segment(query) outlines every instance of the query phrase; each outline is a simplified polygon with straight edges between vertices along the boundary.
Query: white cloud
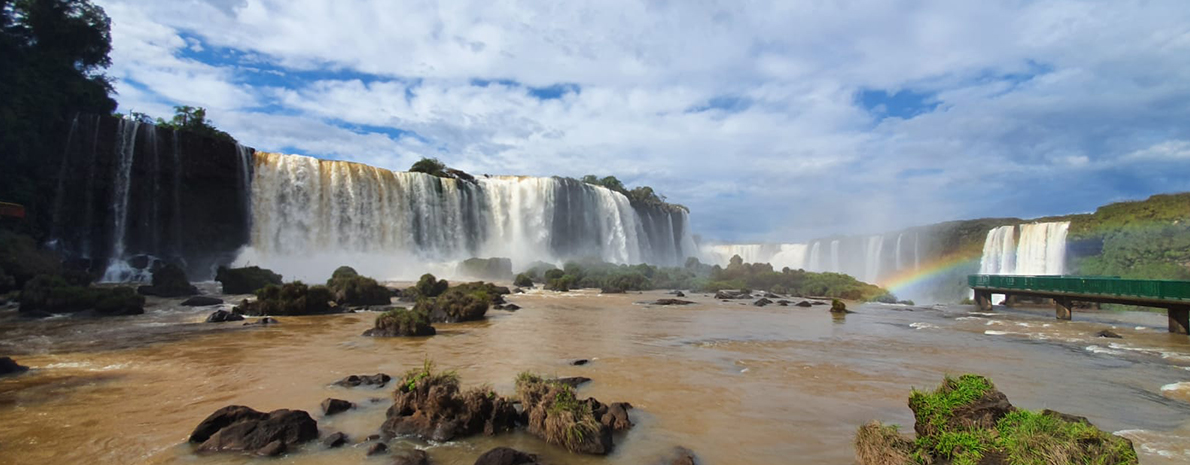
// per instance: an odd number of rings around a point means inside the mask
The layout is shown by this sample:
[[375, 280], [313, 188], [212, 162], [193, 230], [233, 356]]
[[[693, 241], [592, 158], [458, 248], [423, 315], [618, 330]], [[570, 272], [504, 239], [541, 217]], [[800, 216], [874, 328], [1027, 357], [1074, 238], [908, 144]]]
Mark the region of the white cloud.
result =
[[[621, 0], [544, 4], [533, 2], [428, 2], [280, 0], [202, 1], [102, 0], [113, 20], [114, 64], [122, 108], [162, 110], [173, 104], [207, 105], [216, 122], [248, 144], [266, 150], [283, 148], [401, 169], [420, 156], [434, 156], [472, 172], [547, 175], [615, 174], [631, 184], [647, 184], [692, 209], [696, 227], [710, 237], [791, 240], [829, 233], [880, 229], [960, 217], [1040, 215], [1084, 210], [1111, 199], [1190, 187], [1175, 177], [1152, 178], [1144, 163], [1162, 162], [1189, 172], [1190, 61], [1189, 9], [1179, 0], [1154, 0], [1141, 5], [1104, 0], [1025, 3], [928, 1], [911, 5], [873, 0], [841, 2], [678, 2]], [[898, 103], [886, 102], [869, 111], [855, 102], [862, 89], [911, 90], [938, 104], [934, 109], [912, 117], [894, 118]], [[577, 83], [581, 90], [558, 99], [538, 100], [525, 87]], [[694, 111], [723, 96], [746, 102], [729, 110]], [[417, 137], [395, 137], [372, 130], [377, 127], [412, 131]], [[1052, 182], [1075, 171], [1092, 182]], [[519, 84], [472, 85], [473, 80], [510, 80]], [[238, 52], [235, 59], [187, 57], [217, 57], [229, 48]]]

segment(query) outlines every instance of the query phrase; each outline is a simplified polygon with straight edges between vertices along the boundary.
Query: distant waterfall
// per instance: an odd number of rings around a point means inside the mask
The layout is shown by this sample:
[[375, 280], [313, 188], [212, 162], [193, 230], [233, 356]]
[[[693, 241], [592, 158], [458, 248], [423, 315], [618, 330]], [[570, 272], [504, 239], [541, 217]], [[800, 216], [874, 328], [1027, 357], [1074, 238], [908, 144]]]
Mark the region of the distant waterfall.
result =
[[260, 152], [256, 154], [253, 184], [251, 244], [238, 261], [287, 270], [298, 276], [329, 274], [337, 265], [350, 264], [381, 278], [415, 277], [426, 270], [420, 266], [407, 269], [400, 264], [453, 261], [474, 257], [501, 257], [513, 259], [514, 267], [526, 267], [536, 260], [555, 262], [592, 257], [611, 263], [677, 265], [696, 252], [685, 211], [632, 205], [623, 194], [570, 179], [508, 176], [478, 178], [475, 183], [417, 173], [397, 172], [355, 163]]
[[807, 264], [807, 258], [808, 246], [805, 244], [781, 244], [778, 253], [773, 256], [769, 262], [775, 270], [780, 270], [787, 267], [791, 269], [804, 269], [809, 268]]
[[127, 232], [128, 212], [132, 178], [132, 168], [135, 156], [137, 133], [142, 124], [122, 119], [119, 122], [118, 138], [116, 150], [117, 156], [111, 202], [110, 201], [113, 243], [111, 257], [101, 280], [106, 282], [139, 281], [145, 279], [134, 277], [132, 269], [125, 261], [125, 241]]
[[807, 269], [812, 270], [820, 270], [823, 268], [821, 264], [821, 241], [816, 241], [811, 244], [807, 266]]
[[865, 251], [864, 270], [865, 268], [864, 278], [864, 282], [875, 283], [879, 277], [880, 269], [880, 261], [884, 239], [882, 235], [869, 236]]
[[903, 233], [897, 235], [895, 246], [895, 269], [899, 271], [903, 268], [902, 261], [902, 249], [901, 247], [902, 243]]
[[[848, 274], [866, 282], [877, 283], [888, 274], [897, 271], [897, 266], [904, 266], [904, 259], [900, 257], [905, 250], [903, 244], [895, 254], [885, 254], [886, 236], [882, 235], [844, 237], [839, 239], [817, 240], [807, 243], [767, 244], [722, 244], [705, 246], [703, 256], [721, 266], [727, 266], [732, 256], [740, 256], [745, 263], [768, 263], [776, 270], [787, 268], [818, 272], [835, 272]], [[915, 264], [917, 259], [915, 250]]]
[[1069, 222], [1048, 222], [1019, 225], [1020, 232], [1019, 240], [1013, 238], [1018, 226], [1000, 226], [989, 231], [986, 237], [980, 264], [980, 274], [1036, 275], [1046, 275], [1063, 274], [1065, 270], [1066, 238]]
[[830, 244], [830, 251], [831, 265], [829, 269], [824, 271], [836, 272], [840, 272], [839, 248], [840, 242], [839, 240], [832, 240]]

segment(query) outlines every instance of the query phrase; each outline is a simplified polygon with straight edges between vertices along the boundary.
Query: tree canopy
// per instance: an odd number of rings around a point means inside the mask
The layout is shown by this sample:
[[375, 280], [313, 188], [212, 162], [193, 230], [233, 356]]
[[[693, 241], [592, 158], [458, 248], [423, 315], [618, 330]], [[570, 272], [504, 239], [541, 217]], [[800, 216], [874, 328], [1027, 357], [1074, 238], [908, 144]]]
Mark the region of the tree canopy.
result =
[[613, 176], [608, 176], [601, 178], [594, 175], [585, 175], [580, 180], [585, 183], [600, 186], [625, 195], [633, 204], [659, 207], [668, 209], [674, 208], [689, 212], [685, 206], [666, 202], [665, 196], [657, 194], [651, 187], [643, 186], [629, 189], [619, 180]]

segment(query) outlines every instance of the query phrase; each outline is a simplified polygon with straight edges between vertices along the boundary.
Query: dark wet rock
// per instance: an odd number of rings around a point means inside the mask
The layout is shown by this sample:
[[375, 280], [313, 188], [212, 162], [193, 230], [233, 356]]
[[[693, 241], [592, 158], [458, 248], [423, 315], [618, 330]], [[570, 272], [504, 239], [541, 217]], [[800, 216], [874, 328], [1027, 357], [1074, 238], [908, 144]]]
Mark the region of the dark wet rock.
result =
[[389, 449], [387, 445], [381, 442], [377, 442], [370, 446], [366, 452], [366, 456], [372, 456], [377, 455], [384, 454], [388, 453]]
[[445, 441], [479, 434], [492, 435], [514, 429], [518, 415], [511, 401], [487, 389], [476, 388], [461, 392], [456, 378], [426, 371], [402, 380], [394, 394], [394, 403], [388, 410], [381, 431], [389, 436], [414, 435], [426, 440]]
[[377, 434], [373, 434], [371, 435], [370, 435], [365, 438], [365, 442], [377, 441], [381, 439], [381, 435]]
[[810, 307], [814, 305], [811, 302], [803, 300], [795, 304], [796, 306], [801, 307]]
[[777, 304], [778, 306], [785, 307], [789, 306], [789, 303], [784, 301], [779, 301]]
[[715, 294], [715, 298], [720, 300], [739, 299], [748, 299], [752, 298], [751, 292], [744, 290], [737, 291], [725, 290], [720, 290]]
[[676, 291], [673, 295], [676, 297], [686, 297], [686, 294], [680, 291]]
[[349, 410], [355, 407], [354, 403], [344, 400], [331, 398], [327, 398], [321, 403], [321, 407], [325, 415], [330, 416]]
[[501, 310], [510, 311], [515, 311], [521, 309], [521, 307], [517, 305], [512, 303], [509, 303], [502, 306]]
[[753, 303], [752, 305], [760, 307], [763, 307], [773, 303], [772, 301], [767, 298], [761, 298], [754, 302]]
[[259, 456], [272, 457], [279, 456], [285, 453], [287, 449], [286, 443], [278, 439], [269, 443], [255, 452]]
[[236, 321], [240, 321], [245, 320], [243, 316], [237, 313], [227, 311], [220, 309], [222, 310], [217, 310], [209, 315], [205, 322], [214, 323]]
[[587, 359], [577, 359], [570, 362], [571, 366], [582, 366], [588, 364], [590, 361]]
[[282, 285], [282, 276], [269, 270], [254, 266], [240, 268], [231, 268], [221, 267], [217, 270], [215, 280], [221, 283], [224, 294], [250, 294], [269, 285]]
[[811, 304], [815, 306], [827, 305], [827, 303], [826, 302], [818, 301], [812, 301]]
[[687, 448], [679, 446], [675, 446], [665, 457], [655, 462], [655, 465], [697, 465], [698, 461], [693, 451]]
[[772, 299], [776, 299], [780, 298], [780, 296], [772, 293], [766, 293], [762, 296], [765, 298]]
[[411, 449], [404, 449], [394, 452], [393, 457], [392, 465], [429, 465], [430, 461], [427, 453], [423, 450]]
[[524, 294], [525, 292], [525, 290], [521, 287], [515, 287], [512, 291], [513, 293], [520, 294]]
[[553, 381], [562, 384], [567, 385], [573, 388], [576, 388], [581, 385], [591, 381], [589, 377], [568, 377], [558, 378]]
[[277, 454], [282, 453], [287, 447], [318, 439], [317, 422], [304, 411], [296, 410], [277, 410], [266, 414], [243, 406], [229, 406], [218, 410], [201, 422], [191, 435], [188, 441], [201, 444], [197, 447], [199, 452], [247, 452]]
[[0, 376], [5, 375], [24, 372], [28, 370], [29, 368], [18, 364], [12, 359], [8, 357], [0, 357]]
[[1110, 330], [1103, 330], [1094, 334], [1098, 337], [1105, 338], [1122, 338], [1122, 336], [1115, 332]]
[[323, 446], [327, 448], [335, 448], [340, 447], [348, 443], [349, 439], [347, 435], [341, 432], [335, 432], [324, 438], [322, 442]]
[[689, 305], [695, 302], [678, 299], [670, 299], [659, 299], [651, 303], [653, 305], [671, 306], [674, 305]]
[[854, 313], [846, 308], [845, 303], [840, 300], [836, 299], [832, 301], [830, 311], [831, 313], [840, 314]]
[[193, 296], [180, 303], [181, 306], [209, 306], [222, 304], [224, 302], [222, 299], [206, 296]]
[[385, 386], [392, 379], [389, 375], [382, 373], [378, 373], [373, 375], [351, 375], [333, 383], [338, 386], [349, 387], [368, 386], [381, 387]]
[[609, 427], [613, 431], [621, 431], [629, 429], [635, 425], [630, 421], [627, 411], [633, 408], [630, 404], [623, 402], [617, 402], [605, 405], [600, 403], [592, 397], [586, 400], [591, 406], [592, 412], [597, 420], [605, 426]]
[[477, 459], [474, 465], [538, 465], [537, 456], [533, 454], [529, 454], [506, 447], [497, 447], [486, 452]]
[[165, 264], [154, 267], [152, 271], [152, 285], [138, 287], [137, 292], [142, 295], [148, 295], [162, 297], [173, 297], [192, 296], [198, 294], [198, 289], [190, 283], [183, 269], [173, 264]]
[[248, 322], [244, 323], [244, 326], [261, 326], [276, 325], [280, 323], [279, 321], [273, 318], [269, 317], [260, 318], [253, 322]]

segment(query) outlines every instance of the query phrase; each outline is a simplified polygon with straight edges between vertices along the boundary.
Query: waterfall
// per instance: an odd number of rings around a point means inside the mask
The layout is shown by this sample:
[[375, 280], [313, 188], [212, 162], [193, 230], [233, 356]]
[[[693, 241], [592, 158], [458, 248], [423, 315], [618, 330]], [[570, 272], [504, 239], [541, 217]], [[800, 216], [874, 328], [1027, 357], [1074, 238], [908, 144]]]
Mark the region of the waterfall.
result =
[[820, 250], [821, 246], [821, 241], [815, 241], [811, 246], [809, 253], [808, 261], [805, 270], [817, 272], [822, 271]]
[[778, 252], [772, 258], [769, 263], [773, 266], [774, 270], [780, 270], [784, 268], [797, 269], [806, 269], [806, 259], [808, 248], [806, 244], [780, 244]]
[[[442, 263], [474, 257], [509, 257], [517, 268], [535, 261], [557, 262], [590, 257], [613, 263], [679, 265], [695, 251], [685, 211], [633, 205], [623, 194], [571, 179], [510, 176], [482, 177], [472, 182], [407, 172], [396, 172], [360, 164], [291, 155], [256, 152], [252, 179], [250, 247], [236, 261], [275, 268], [295, 277], [320, 277], [344, 263], [382, 279], [415, 278], [426, 270], [422, 263]], [[420, 264], [406, 269], [402, 264]]]
[[1061, 274], [1065, 272], [1066, 238], [1069, 222], [1045, 222], [1020, 225], [1020, 240], [1013, 240], [1017, 226], [1010, 225], [997, 227], [989, 231], [986, 237], [980, 264], [980, 274], [1048, 275]]
[[831, 265], [829, 271], [839, 273], [840, 269], [839, 250], [840, 240], [832, 240], [830, 244], [830, 251]]
[[920, 248], [919, 233], [914, 233], [914, 270], [920, 269]]
[[864, 267], [864, 281], [870, 283], [876, 283], [879, 277], [880, 269], [880, 262], [884, 239], [883, 235], [873, 235], [868, 238], [865, 250]]
[[112, 228], [112, 246], [108, 266], [100, 280], [104, 282], [143, 281], [143, 276], [135, 276], [132, 267], [125, 262], [125, 251], [132, 172], [132, 167], [134, 162], [137, 133], [141, 124], [134, 121], [120, 119], [118, 124], [117, 157], [115, 169], [113, 195], [110, 203]]
[[902, 250], [901, 245], [902, 243], [903, 233], [899, 233], [897, 237], [895, 245], [895, 270], [899, 271], [903, 268], [902, 261]]

